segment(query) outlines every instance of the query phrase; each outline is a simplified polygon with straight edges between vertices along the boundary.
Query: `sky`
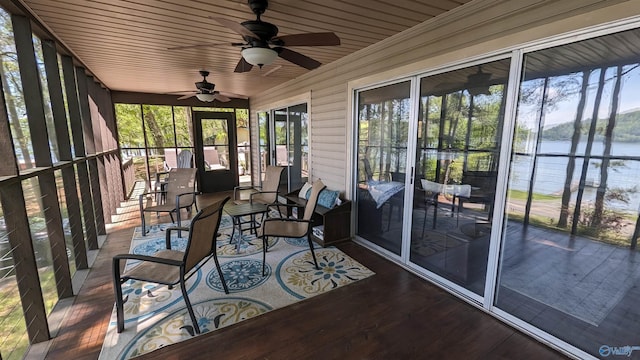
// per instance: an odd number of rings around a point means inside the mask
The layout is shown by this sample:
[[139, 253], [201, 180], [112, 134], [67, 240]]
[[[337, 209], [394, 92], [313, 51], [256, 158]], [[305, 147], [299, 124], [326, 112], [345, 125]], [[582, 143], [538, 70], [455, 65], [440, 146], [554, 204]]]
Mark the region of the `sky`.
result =
[[[621, 89], [620, 104], [617, 112], [622, 113], [629, 112], [633, 110], [640, 109], [640, 75], [640, 68], [636, 68], [624, 75]], [[557, 108], [551, 111], [546, 114], [544, 128], [547, 129], [562, 123], [574, 121], [579, 100], [579, 94], [576, 94], [565, 101], [559, 102]], [[604, 118], [608, 117], [611, 106], [611, 99], [614, 83], [612, 70], [610, 69], [606, 75], [607, 81], [604, 90], [599, 112], [599, 118]], [[599, 74], [596, 72], [591, 75], [589, 89], [587, 99], [587, 104], [583, 118], [587, 119], [592, 117], [598, 78]], [[525, 116], [529, 125], [533, 124], [538, 109], [534, 107], [526, 107], [526, 114], [521, 112], [520, 115]]]

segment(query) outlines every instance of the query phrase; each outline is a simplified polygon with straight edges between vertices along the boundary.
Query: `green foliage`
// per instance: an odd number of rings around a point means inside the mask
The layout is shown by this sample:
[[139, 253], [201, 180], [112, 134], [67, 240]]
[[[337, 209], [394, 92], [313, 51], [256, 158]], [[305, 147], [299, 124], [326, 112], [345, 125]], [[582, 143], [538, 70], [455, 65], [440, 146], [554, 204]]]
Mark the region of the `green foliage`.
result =
[[[612, 141], [615, 142], [636, 142], [640, 141], [640, 110], [629, 112], [622, 114], [618, 114], [616, 120], [616, 125]], [[574, 130], [574, 121], [569, 121], [542, 131], [542, 139], [554, 141], [571, 141]], [[596, 126], [596, 132], [595, 141], [603, 141], [608, 119], [598, 119]], [[586, 139], [592, 119], [587, 119], [582, 121], [581, 126], [581, 136]]]
[[148, 105], [143, 105], [142, 107], [144, 119], [144, 123], [147, 139], [147, 143], [149, 147], [156, 147], [160, 148], [169, 147], [175, 147], [172, 106]]
[[115, 109], [117, 124], [119, 141], [121, 148], [144, 148], [144, 135], [142, 129], [142, 118], [140, 105], [132, 104], [115, 104]]
[[9, 14], [0, 8], [0, 60], [2, 67], [2, 84], [9, 117], [11, 132], [16, 148], [16, 155], [19, 161], [24, 163], [27, 168], [31, 168], [33, 159], [30, 132], [26, 115], [21, 79], [13, 35], [12, 22]]
[[[528, 196], [528, 192], [521, 190], [510, 189], [508, 196], [510, 200], [527, 200]], [[559, 195], [552, 195], [536, 193], [532, 193], [532, 199], [540, 201], [551, 200], [556, 200], [562, 197]]]
[[180, 147], [190, 147], [194, 146], [193, 133], [193, 122], [191, 113], [191, 109], [188, 107], [177, 107], [177, 106], [173, 108], [174, 112], [175, 127], [177, 146]]
[[2, 353], [3, 359], [8, 359], [17, 360], [22, 359], [29, 345], [29, 340], [27, 334], [25, 321], [20, 301], [20, 297], [14, 275], [3, 280], [0, 284], [3, 294], [3, 303], [0, 309], [0, 336], [3, 342]]

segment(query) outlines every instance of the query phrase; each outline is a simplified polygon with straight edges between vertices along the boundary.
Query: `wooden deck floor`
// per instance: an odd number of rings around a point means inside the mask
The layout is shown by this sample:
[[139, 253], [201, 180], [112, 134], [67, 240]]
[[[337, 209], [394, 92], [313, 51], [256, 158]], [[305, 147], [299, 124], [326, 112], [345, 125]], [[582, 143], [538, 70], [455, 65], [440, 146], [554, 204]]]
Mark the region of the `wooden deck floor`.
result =
[[[151, 353], [139, 359], [309, 359], [313, 358], [336, 359], [426, 359], [565, 359], [563, 355], [547, 347], [433, 285], [354, 243], [349, 242], [338, 247], [375, 272], [374, 276], [356, 283], [237, 324]], [[52, 340], [47, 359], [96, 359], [100, 351], [114, 302], [111, 280], [111, 258], [114, 254], [128, 251], [133, 228], [138, 223], [135, 208], [112, 228], [85, 283], [77, 296], [70, 316], [64, 320], [59, 335]]]

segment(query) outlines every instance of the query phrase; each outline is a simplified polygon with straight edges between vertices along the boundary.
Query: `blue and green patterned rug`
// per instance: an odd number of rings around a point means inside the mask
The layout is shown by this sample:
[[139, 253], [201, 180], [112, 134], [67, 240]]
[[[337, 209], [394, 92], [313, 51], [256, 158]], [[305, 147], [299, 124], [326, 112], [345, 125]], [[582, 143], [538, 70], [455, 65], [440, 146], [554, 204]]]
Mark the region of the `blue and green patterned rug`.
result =
[[[202, 333], [210, 332], [326, 292], [368, 277], [374, 273], [334, 247], [323, 248], [316, 246], [315, 250], [320, 270], [315, 269], [306, 238], [295, 239], [275, 238], [268, 243], [266, 276], [262, 277], [262, 241], [245, 232], [242, 236], [239, 251], [236, 253], [236, 242], [239, 237], [236, 231], [234, 242], [230, 243], [232, 224], [230, 216], [223, 215], [217, 246], [219, 259], [230, 293], [225, 295], [213, 261], [209, 261], [187, 283], [188, 292]], [[117, 334], [114, 309], [99, 359], [128, 359], [191, 338], [191, 321], [178, 286], [171, 291], [166, 286], [138, 281], [129, 281], [123, 285], [123, 293], [128, 299], [124, 305], [125, 317], [125, 331]], [[165, 239], [164, 229], [173, 224], [151, 225], [148, 236], [141, 236], [140, 228], [135, 229], [131, 245], [131, 253], [150, 255], [163, 248]], [[185, 249], [187, 237], [177, 238], [177, 233], [171, 242], [174, 249]], [[134, 266], [133, 261], [125, 266]]]

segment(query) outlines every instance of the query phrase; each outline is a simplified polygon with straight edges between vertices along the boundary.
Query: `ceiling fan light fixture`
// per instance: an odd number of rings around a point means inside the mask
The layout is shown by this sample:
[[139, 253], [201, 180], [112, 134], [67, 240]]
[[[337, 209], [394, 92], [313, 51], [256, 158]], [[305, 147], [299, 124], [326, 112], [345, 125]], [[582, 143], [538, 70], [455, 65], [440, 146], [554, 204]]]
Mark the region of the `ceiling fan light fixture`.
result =
[[252, 47], [250, 48], [246, 48], [242, 50], [242, 55], [245, 60], [250, 64], [259, 66], [260, 68], [264, 65], [270, 65], [277, 58], [278, 54], [275, 50], [269, 48], [261, 47]]
[[491, 95], [491, 92], [489, 86], [485, 86], [483, 87], [473, 87], [468, 89], [470, 95], [476, 96], [481, 95]]
[[197, 99], [204, 102], [213, 102], [215, 98], [214, 94], [204, 93], [200, 93], [196, 94]]

